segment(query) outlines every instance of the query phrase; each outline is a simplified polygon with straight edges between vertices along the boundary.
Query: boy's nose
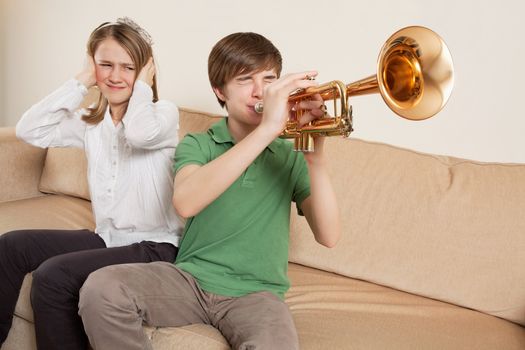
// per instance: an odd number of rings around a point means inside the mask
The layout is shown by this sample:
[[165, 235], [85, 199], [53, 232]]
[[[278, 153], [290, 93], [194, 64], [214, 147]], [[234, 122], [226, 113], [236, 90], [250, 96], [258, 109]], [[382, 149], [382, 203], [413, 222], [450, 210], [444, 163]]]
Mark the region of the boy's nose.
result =
[[262, 81], [255, 81], [254, 84], [252, 94], [254, 97], [261, 98], [262, 100], [263, 95], [264, 85]]

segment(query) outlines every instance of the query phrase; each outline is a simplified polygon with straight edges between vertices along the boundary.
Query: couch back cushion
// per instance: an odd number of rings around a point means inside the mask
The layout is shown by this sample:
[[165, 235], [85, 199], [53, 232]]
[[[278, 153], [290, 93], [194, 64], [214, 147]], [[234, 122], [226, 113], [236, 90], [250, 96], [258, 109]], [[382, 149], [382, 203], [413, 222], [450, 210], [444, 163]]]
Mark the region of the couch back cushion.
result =
[[353, 139], [329, 138], [326, 145], [332, 181], [338, 196], [343, 226], [343, 236], [335, 248], [329, 249], [316, 244], [305, 220], [293, 214], [290, 249], [290, 261], [387, 286], [474, 309], [525, 325], [525, 164], [508, 164], [484, 163], [448, 157], [424, 154], [387, 145]]
[[42, 173], [42, 169], [46, 155], [46, 150], [32, 146], [18, 139], [16, 136], [14, 127], [1, 127], [0, 132], [0, 202], [29, 198], [42, 195], [38, 190], [38, 185]]
[[90, 200], [90, 194], [87, 179], [87, 163], [84, 150], [76, 148], [49, 148], [47, 154], [40, 182], [39, 190], [45, 193], [62, 194]]
[[181, 140], [185, 135], [189, 133], [202, 132], [206, 131], [212, 124], [218, 121], [223, 118], [223, 116], [194, 110], [186, 108], [179, 108], [179, 139]]

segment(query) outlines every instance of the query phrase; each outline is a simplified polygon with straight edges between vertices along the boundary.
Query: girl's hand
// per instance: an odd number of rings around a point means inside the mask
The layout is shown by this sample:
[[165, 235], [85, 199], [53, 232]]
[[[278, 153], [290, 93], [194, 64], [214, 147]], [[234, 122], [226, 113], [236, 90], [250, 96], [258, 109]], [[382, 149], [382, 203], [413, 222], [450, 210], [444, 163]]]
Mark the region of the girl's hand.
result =
[[84, 66], [83, 69], [80, 73], [79, 72], [75, 78], [80, 82], [88, 89], [95, 85], [96, 83], [96, 79], [95, 64], [93, 58], [93, 57], [88, 54], [86, 54], [84, 62]]
[[146, 64], [141, 70], [138, 77], [136, 78], [143, 81], [150, 86], [154, 85], [153, 84], [153, 78], [156, 72], [156, 69], [153, 61], [153, 57], [150, 57], [150, 58]]

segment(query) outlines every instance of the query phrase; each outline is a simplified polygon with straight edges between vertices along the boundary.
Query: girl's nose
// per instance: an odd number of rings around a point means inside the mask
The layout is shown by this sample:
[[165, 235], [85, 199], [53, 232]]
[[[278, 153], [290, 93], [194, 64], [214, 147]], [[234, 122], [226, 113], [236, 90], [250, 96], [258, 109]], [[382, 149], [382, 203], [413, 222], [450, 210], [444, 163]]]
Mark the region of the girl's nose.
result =
[[112, 81], [120, 81], [120, 74], [119, 69], [115, 68], [113, 68], [110, 73], [109, 78]]

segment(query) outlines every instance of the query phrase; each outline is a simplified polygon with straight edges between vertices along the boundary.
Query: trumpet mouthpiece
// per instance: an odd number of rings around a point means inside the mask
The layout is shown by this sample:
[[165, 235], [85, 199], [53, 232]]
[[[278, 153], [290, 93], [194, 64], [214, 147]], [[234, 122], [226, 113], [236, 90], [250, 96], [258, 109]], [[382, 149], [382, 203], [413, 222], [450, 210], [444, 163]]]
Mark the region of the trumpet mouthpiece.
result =
[[254, 108], [255, 112], [260, 113], [258, 114], [263, 113], [263, 103], [264, 102], [261, 101], [257, 102], [254, 106]]

